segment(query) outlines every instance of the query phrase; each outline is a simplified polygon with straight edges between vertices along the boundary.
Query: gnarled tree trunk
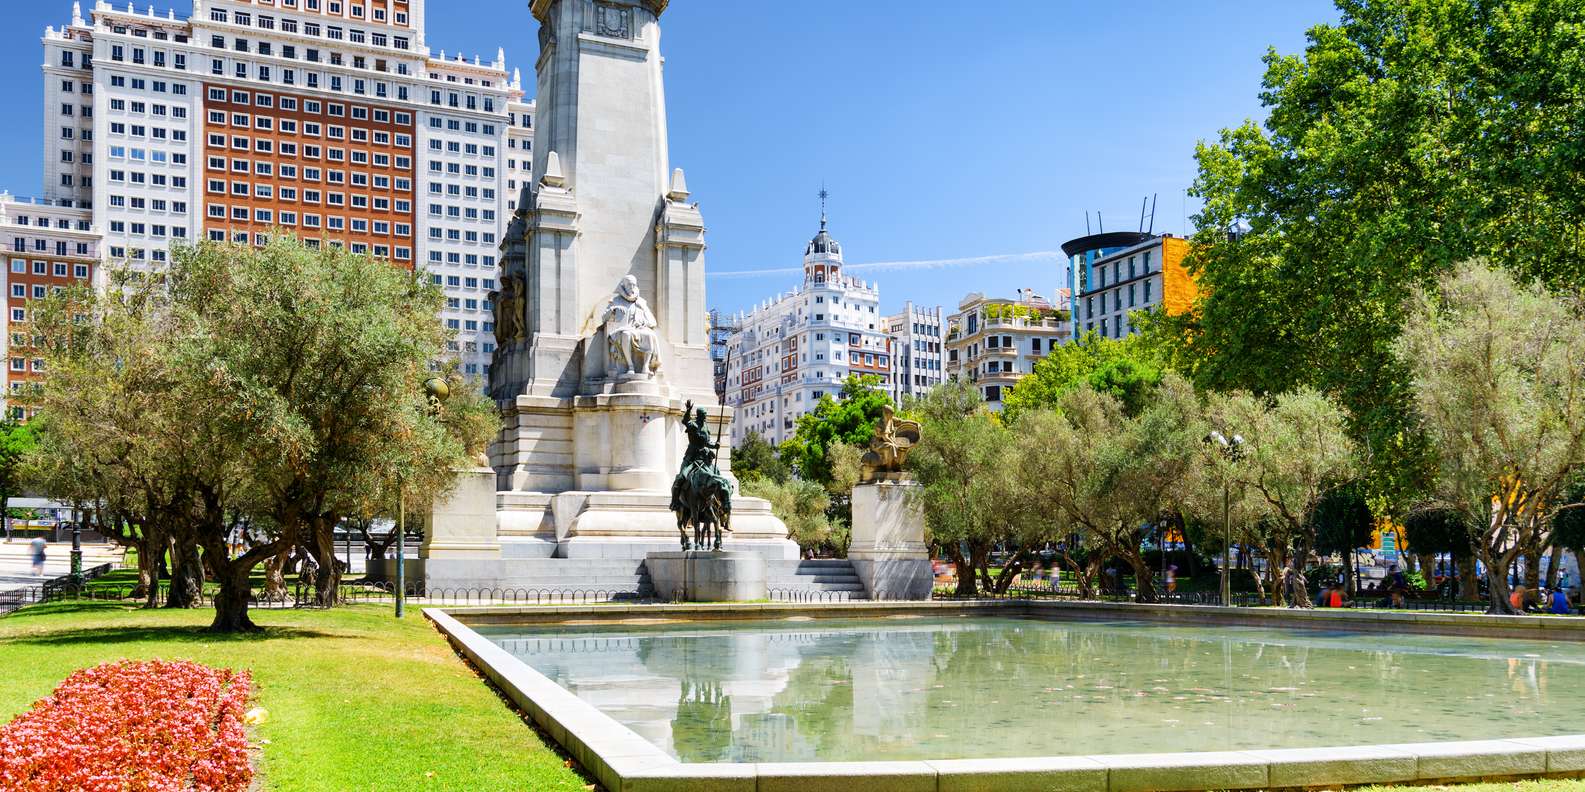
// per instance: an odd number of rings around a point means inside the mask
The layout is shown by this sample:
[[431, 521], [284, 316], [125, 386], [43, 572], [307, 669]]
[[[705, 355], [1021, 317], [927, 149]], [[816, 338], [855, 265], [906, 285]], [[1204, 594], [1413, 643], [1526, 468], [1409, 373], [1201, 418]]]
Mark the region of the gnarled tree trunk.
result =
[[314, 575], [314, 595], [315, 605], [319, 607], [332, 607], [339, 599], [339, 584], [341, 576], [335, 555], [333, 531], [334, 521], [322, 518], [314, 521], [312, 525], [312, 534], [308, 543], [308, 548], [317, 565]]
[[1135, 576], [1135, 601], [1142, 603], [1153, 603], [1159, 601], [1154, 584], [1154, 574], [1149, 565], [1136, 545], [1132, 546], [1124, 544], [1116, 548], [1116, 555], [1121, 556], [1130, 566]]
[[283, 601], [287, 594], [284, 573], [290, 554], [290, 546], [288, 545], [283, 549], [268, 557], [264, 564], [264, 588], [262, 594], [267, 601]]
[[1472, 550], [1466, 550], [1454, 558], [1458, 569], [1459, 598], [1466, 600], [1479, 600], [1479, 593], [1476, 556]]
[[170, 593], [165, 604], [166, 608], [192, 608], [201, 604], [204, 576], [202, 560], [197, 546], [189, 532], [172, 532], [170, 545], [171, 575]]
[[1557, 585], [1561, 566], [1563, 558], [1563, 547], [1559, 545], [1554, 544], [1550, 553], [1545, 585], [1548, 590], [1556, 589]]

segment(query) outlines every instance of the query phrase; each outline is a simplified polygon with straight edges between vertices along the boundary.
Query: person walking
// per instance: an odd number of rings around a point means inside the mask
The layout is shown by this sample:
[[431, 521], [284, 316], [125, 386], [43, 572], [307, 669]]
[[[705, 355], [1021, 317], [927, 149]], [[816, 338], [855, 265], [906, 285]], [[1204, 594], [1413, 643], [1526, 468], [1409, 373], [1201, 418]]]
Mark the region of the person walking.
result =
[[1174, 565], [1169, 565], [1164, 574], [1167, 593], [1170, 595], [1175, 593], [1177, 586], [1177, 567]]
[[47, 542], [43, 537], [36, 537], [31, 541], [30, 546], [32, 553], [32, 572], [34, 576], [42, 576], [44, 573]]

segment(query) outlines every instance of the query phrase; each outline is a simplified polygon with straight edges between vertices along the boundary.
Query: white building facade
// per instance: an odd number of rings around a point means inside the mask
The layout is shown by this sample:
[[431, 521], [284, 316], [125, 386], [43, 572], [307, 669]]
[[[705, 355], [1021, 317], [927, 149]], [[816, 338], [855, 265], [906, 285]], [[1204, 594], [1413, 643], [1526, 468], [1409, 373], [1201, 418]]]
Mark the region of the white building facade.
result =
[[878, 286], [844, 275], [841, 245], [829, 235], [823, 216], [820, 231], [807, 245], [803, 261], [804, 279], [798, 287], [733, 318], [736, 329], [727, 340], [726, 400], [735, 410], [731, 441], [737, 446], [751, 431], [778, 445], [793, 435], [797, 417], [812, 411], [823, 397], [837, 397], [848, 375], [874, 375], [891, 393], [894, 356], [885, 318], [880, 315]]
[[1072, 338], [1071, 320], [1067, 312], [1029, 289], [1021, 289], [1017, 299], [992, 298], [978, 292], [967, 295], [960, 303], [958, 312], [948, 318], [945, 342], [947, 378], [974, 383], [991, 410], [1000, 411], [1007, 392], [1023, 377], [1030, 373], [1039, 360]]
[[891, 389], [894, 402], [901, 406], [906, 398], [922, 396], [945, 378], [942, 310], [940, 306], [918, 306], [907, 300], [902, 311], [885, 319], [892, 343], [894, 368]]
[[207, 239], [262, 245], [277, 227], [315, 244], [326, 244], [387, 259], [397, 266], [424, 270], [447, 294], [442, 319], [455, 336], [447, 345], [466, 375], [485, 380], [494, 347], [489, 291], [495, 288], [498, 247], [516, 192], [503, 183], [530, 178], [533, 108], [499, 50], [493, 61], [431, 53], [424, 41], [424, 0], [194, 0], [191, 17], [98, 2], [88, 15], [74, 2], [70, 24], [44, 32], [45, 125], [44, 202], [91, 210], [90, 226], [104, 238], [96, 248], [104, 263], [152, 269], [168, 261], [170, 245]]

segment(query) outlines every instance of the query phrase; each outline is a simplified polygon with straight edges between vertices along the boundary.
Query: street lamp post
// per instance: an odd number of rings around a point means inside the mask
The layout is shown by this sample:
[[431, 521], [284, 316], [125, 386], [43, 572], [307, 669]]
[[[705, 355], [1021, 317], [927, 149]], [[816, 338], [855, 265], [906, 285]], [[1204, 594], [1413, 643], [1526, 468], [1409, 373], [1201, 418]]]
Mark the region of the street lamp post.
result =
[[[1225, 607], [1231, 605], [1230, 579], [1231, 547], [1230, 484], [1224, 475], [1224, 549], [1220, 583], [1220, 594], [1221, 604]], [[1244, 441], [1240, 435], [1234, 434], [1230, 438], [1217, 431], [1212, 430], [1204, 439], [1221, 453], [1228, 462], [1236, 462], [1241, 455]]]
[[73, 520], [71, 534], [72, 544], [70, 554], [70, 572], [74, 586], [80, 586], [82, 582], [82, 563], [81, 530], [80, 521]]
[[[395, 614], [398, 619], [404, 616], [405, 597], [405, 568], [404, 564], [405, 546], [405, 482], [399, 477], [398, 483], [397, 555], [396, 560], [396, 597]], [[431, 418], [439, 418], [442, 404], [449, 398], [450, 385], [444, 377], [434, 376], [426, 380], [423, 384], [426, 397], [427, 413]]]
[[405, 594], [405, 576], [404, 563], [405, 545], [404, 541], [405, 529], [405, 486], [399, 477], [398, 482], [398, 517], [396, 526], [397, 534], [395, 610], [395, 617], [400, 618], [404, 617]]

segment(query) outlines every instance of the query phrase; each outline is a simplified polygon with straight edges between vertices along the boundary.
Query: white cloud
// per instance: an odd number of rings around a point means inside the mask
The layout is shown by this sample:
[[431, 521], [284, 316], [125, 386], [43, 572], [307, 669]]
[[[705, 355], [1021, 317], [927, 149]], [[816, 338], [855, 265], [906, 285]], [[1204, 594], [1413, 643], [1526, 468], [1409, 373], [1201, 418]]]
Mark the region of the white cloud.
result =
[[[987, 265], [1033, 263], [1044, 261], [1060, 262], [1064, 259], [1059, 251], [1038, 251], [1028, 253], [992, 255], [966, 258], [879, 262], [845, 265], [844, 270], [849, 273], [862, 272], [888, 272], [933, 270], [980, 267]], [[802, 267], [790, 267], [753, 270], [721, 271], [707, 272], [709, 278], [730, 278], [735, 279], [802, 274]]]

